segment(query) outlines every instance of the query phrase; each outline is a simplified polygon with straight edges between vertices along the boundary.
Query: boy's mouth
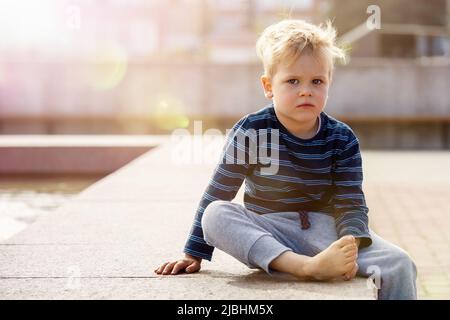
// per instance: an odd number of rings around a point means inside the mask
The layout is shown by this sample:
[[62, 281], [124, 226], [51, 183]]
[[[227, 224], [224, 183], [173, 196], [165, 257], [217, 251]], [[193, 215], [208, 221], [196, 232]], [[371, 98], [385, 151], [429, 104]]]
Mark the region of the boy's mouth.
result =
[[315, 106], [309, 103], [304, 103], [306, 104], [301, 104], [296, 106], [296, 108], [304, 108], [313, 107]]

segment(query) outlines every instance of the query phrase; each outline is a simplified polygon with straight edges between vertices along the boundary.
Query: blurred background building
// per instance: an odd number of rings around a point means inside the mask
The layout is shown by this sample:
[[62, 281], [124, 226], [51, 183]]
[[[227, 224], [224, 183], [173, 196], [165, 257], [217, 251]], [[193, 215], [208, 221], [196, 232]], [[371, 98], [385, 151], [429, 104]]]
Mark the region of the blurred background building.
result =
[[[326, 112], [350, 124], [358, 134], [363, 148], [410, 149], [450, 149], [450, 1], [446, 0], [299, 0], [295, 1], [255, 0], [107, 0], [101, 1], [77, 0], [42, 0], [38, 2], [22, 0], [0, 0], [0, 134], [169, 134], [176, 128], [192, 129], [194, 120], [203, 120], [203, 129], [214, 127], [224, 131], [243, 115], [259, 109], [269, 102], [264, 97], [259, 79], [263, 69], [255, 54], [255, 40], [266, 26], [283, 18], [301, 18], [316, 24], [332, 18], [338, 30], [340, 42], [350, 50], [348, 65], [338, 64]], [[370, 30], [366, 24], [369, 5], [378, 5], [381, 15], [381, 28]]]

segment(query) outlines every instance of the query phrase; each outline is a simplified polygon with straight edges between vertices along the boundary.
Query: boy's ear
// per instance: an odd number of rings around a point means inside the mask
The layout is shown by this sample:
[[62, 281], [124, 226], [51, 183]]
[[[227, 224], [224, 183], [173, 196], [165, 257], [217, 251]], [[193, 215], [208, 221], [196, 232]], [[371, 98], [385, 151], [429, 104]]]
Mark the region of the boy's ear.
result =
[[271, 98], [273, 94], [272, 91], [272, 87], [270, 79], [266, 76], [264, 75], [260, 78], [264, 91], [266, 97]]

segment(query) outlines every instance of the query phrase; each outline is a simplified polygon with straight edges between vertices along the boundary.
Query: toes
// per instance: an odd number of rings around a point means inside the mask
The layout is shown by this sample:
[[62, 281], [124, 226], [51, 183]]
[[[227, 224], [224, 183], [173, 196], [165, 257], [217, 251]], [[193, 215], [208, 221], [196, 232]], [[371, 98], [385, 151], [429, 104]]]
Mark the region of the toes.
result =
[[348, 246], [345, 246], [341, 248], [341, 252], [345, 253], [353, 251], [353, 249], [351, 245], [346, 245]]
[[339, 240], [341, 240], [341, 244], [343, 247], [349, 245], [355, 244], [356, 246], [356, 241], [354, 237], [355, 236], [349, 235], [347, 235], [343, 237]]
[[344, 277], [350, 274], [352, 271], [354, 267], [354, 262], [347, 262], [341, 267], [340, 271], [340, 275], [341, 273], [342, 277]]
[[344, 259], [344, 264], [352, 263], [356, 263], [357, 259], [357, 256], [355, 255], [348, 255], [350, 256], [346, 256]]
[[344, 280], [347, 281], [355, 277], [359, 268], [358, 264], [356, 262], [350, 272], [347, 273], [343, 275]]
[[352, 235], [347, 235], [341, 238], [343, 239], [350, 242], [355, 242], [355, 237]]
[[342, 246], [342, 250], [344, 253], [351, 252], [359, 250], [358, 249], [355, 244], [351, 244], [347, 245], [343, 247]]
[[346, 273], [348, 273], [352, 271], [356, 263], [353, 261], [348, 261], [350, 262], [346, 262], [344, 266], [345, 266]]
[[358, 250], [355, 248], [351, 248], [349, 249], [344, 251], [344, 255], [347, 257], [352, 256], [357, 256]]

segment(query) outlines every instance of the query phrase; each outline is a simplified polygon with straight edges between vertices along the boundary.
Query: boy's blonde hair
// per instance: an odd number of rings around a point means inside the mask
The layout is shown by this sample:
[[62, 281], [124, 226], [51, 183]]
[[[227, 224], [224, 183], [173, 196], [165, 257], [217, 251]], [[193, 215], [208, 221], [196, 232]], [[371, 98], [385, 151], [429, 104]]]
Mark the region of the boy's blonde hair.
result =
[[294, 19], [287, 19], [271, 25], [264, 30], [258, 39], [256, 45], [257, 56], [262, 60], [265, 75], [270, 78], [275, 74], [277, 65], [282, 61], [289, 63], [295, 61], [302, 53], [306, 52], [311, 53], [316, 56], [321, 56], [328, 60], [330, 68], [330, 78], [331, 76], [335, 59], [338, 58], [345, 60], [345, 52], [335, 44], [336, 34], [336, 30], [332, 25], [331, 21], [327, 21], [324, 28], [322, 24], [318, 26], [314, 25], [302, 20]]

